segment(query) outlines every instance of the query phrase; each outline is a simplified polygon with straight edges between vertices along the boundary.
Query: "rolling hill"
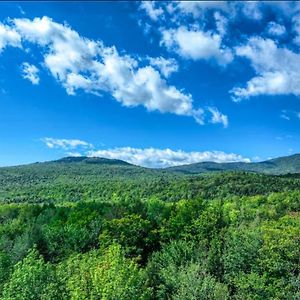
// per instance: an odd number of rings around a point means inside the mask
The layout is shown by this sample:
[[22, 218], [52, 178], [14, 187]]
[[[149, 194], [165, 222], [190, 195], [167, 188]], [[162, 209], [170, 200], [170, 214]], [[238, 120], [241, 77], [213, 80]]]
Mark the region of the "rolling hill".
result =
[[[284, 157], [259, 163], [222, 163], [207, 162], [164, 169], [156, 169], [146, 168], [130, 164], [121, 160], [90, 157], [66, 157], [55, 161], [39, 162], [27, 165], [0, 168], [0, 202], [31, 202], [40, 203], [52, 201], [57, 202], [88, 200], [106, 201], [110, 199], [127, 196], [129, 200], [133, 197], [142, 199], [150, 195], [157, 196], [165, 200], [189, 198], [196, 195], [205, 198], [215, 196], [254, 194], [258, 189], [263, 193], [285, 190], [287, 185], [291, 190], [299, 189], [299, 181], [290, 180], [290, 175], [287, 179], [269, 175], [300, 173], [300, 154], [288, 157]], [[164, 192], [168, 190], [169, 194]]]
[[204, 162], [167, 168], [167, 170], [172, 172], [184, 174], [195, 174], [220, 171], [241, 171], [261, 173], [275, 175], [291, 174], [300, 173], [300, 154], [296, 154], [289, 156], [281, 157], [261, 162], [253, 163], [238, 162], [228, 163]]

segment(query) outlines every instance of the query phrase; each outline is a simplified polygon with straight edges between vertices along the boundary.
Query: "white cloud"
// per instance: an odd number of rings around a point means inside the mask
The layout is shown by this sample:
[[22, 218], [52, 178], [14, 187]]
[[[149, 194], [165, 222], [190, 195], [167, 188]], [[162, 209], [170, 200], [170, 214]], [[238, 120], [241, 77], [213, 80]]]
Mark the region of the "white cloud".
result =
[[289, 121], [290, 120], [290, 116], [288, 116], [286, 111], [282, 111], [280, 117], [281, 118]]
[[162, 36], [161, 45], [165, 45], [168, 50], [174, 51], [184, 58], [189, 59], [197, 60], [202, 59], [207, 60], [211, 59], [215, 59], [219, 64], [224, 65], [232, 61], [233, 57], [231, 51], [227, 48], [221, 47], [222, 40], [220, 35], [208, 31], [206, 32], [200, 30], [196, 28], [190, 29], [184, 26], [181, 26], [176, 29], [170, 29], [162, 31]]
[[6, 25], [3, 25], [1, 22], [0, 24], [0, 53], [6, 46], [21, 47], [21, 38], [19, 34], [13, 29]]
[[216, 123], [220, 123], [223, 124], [224, 128], [228, 127], [228, 117], [225, 115], [219, 112], [218, 109], [217, 109], [213, 107], [209, 107], [208, 109], [211, 113], [212, 114], [211, 123], [216, 124]]
[[261, 10], [261, 3], [257, 1], [247, 1], [238, 3], [237, 4], [235, 8], [240, 8], [244, 16], [250, 19], [256, 20], [260, 20], [263, 18], [263, 14]]
[[76, 139], [59, 139], [55, 138], [45, 137], [40, 140], [46, 144], [48, 148], [60, 148], [64, 150], [68, 150], [75, 149], [79, 147], [86, 148], [84, 149], [93, 148], [93, 145], [82, 140]]
[[78, 152], [68, 152], [67, 155], [71, 157], [82, 157], [82, 154]]
[[76, 73], [80, 72], [88, 72], [93, 62], [93, 59], [101, 49], [101, 45], [94, 41], [80, 37], [78, 33], [67, 26], [55, 22], [51, 19], [47, 17], [37, 18], [32, 20], [28, 19], [14, 19], [15, 30], [22, 36], [22, 40], [37, 44], [43, 48], [45, 63], [54, 77], [61, 82], [64, 83], [68, 74], [72, 72]]
[[144, 10], [147, 14], [153, 21], [157, 21], [164, 13], [162, 7], [160, 7], [156, 8], [156, 2], [152, 1], [141, 1], [139, 8], [142, 10]]
[[261, 20], [264, 17], [262, 8], [270, 4], [266, 3], [262, 4], [256, 1], [175, 1], [169, 3], [166, 7], [162, 1], [160, 8], [164, 9], [165, 7], [168, 12], [173, 14], [173, 19], [177, 22], [180, 18], [188, 16], [192, 16], [196, 20], [204, 20], [207, 13], [213, 11], [221, 12], [227, 14], [233, 22], [237, 18], [245, 17], [252, 20], [257, 21]]
[[23, 15], [27, 14], [26, 13], [20, 5], [18, 6], [19, 12]]
[[172, 73], [177, 72], [179, 67], [177, 62], [174, 58], [166, 59], [162, 57], [157, 57], [155, 58], [149, 57], [150, 63], [152, 66], [157, 68], [161, 73], [164, 77], [168, 78]]
[[281, 110], [280, 118], [284, 119], [289, 121], [296, 118], [299, 119], [300, 119], [300, 112], [293, 110]]
[[159, 168], [175, 166], [181, 165], [201, 162], [205, 161], [224, 162], [238, 162], [236, 161], [250, 162], [250, 160], [239, 155], [232, 153], [228, 154], [221, 151], [188, 152], [180, 150], [175, 151], [170, 149], [163, 149], [147, 148], [143, 149], [127, 147], [117, 148], [104, 150], [90, 151], [88, 152], [88, 156], [95, 157], [102, 157], [112, 159], [118, 159], [126, 161], [133, 164], [142, 166], [147, 167]]
[[22, 65], [22, 75], [24, 79], [28, 79], [31, 83], [35, 85], [39, 84], [40, 79], [38, 73], [39, 73], [39, 69], [35, 66], [31, 64], [27, 63], [29, 62], [24, 62]]
[[292, 94], [298, 96], [300, 95], [300, 70], [298, 66], [300, 65], [300, 54], [295, 53], [286, 48], [280, 47], [271, 39], [265, 39], [258, 37], [251, 37], [246, 45], [240, 46], [236, 48], [236, 55], [247, 58], [249, 60], [257, 75], [248, 81], [246, 87], [236, 87], [231, 90], [234, 100], [238, 101], [252, 96], [263, 95], [285, 95]]
[[[168, 84], [165, 78], [177, 70], [178, 67], [174, 59], [153, 58], [149, 65], [140, 66], [139, 61], [126, 54], [120, 55], [115, 46], [107, 47], [100, 41], [95, 41], [82, 37], [67, 25], [58, 23], [47, 17], [31, 19], [13, 19], [11, 27], [5, 27], [7, 31], [14, 32], [19, 38], [14, 43], [10, 42], [11, 46], [19, 46], [20, 36], [22, 41], [36, 44], [41, 48], [44, 59], [44, 65], [54, 77], [66, 90], [68, 94], [73, 95], [80, 89], [85, 92], [100, 95], [105, 92], [110, 94], [124, 106], [131, 107], [142, 105], [149, 111], [155, 111], [193, 117], [200, 124], [205, 124], [203, 109], [193, 107], [193, 97], [183, 90]], [[223, 49], [219, 49], [219, 36], [205, 33], [200, 34], [205, 43], [202, 53], [204, 57], [221, 55]], [[212, 49], [213, 53], [209, 54]]]
[[219, 11], [216, 11], [214, 14], [214, 16], [216, 24], [217, 31], [219, 32], [220, 36], [225, 36], [227, 32], [228, 23], [228, 19], [223, 16]]
[[299, 13], [294, 16], [293, 16], [292, 20], [293, 26], [293, 30], [296, 34], [296, 35], [293, 41], [294, 41], [295, 44], [299, 46], [300, 44], [300, 13]]
[[205, 11], [213, 9], [215, 10], [219, 10], [228, 11], [229, 7], [228, 3], [224, 1], [182, 1], [178, 2], [175, 2], [173, 6], [183, 14], [191, 14], [194, 18], [198, 18], [202, 16], [203, 15]]
[[181, 18], [189, 17], [192, 16], [196, 20], [203, 19], [205, 13], [212, 10], [221, 12], [228, 13], [232, 16], [235, 10], [242, 5], [235, 5], [235, 4], [223, 1], [166, 1], [168, 2], [160, 1], [141, 1], [139, 4], [139, 9], [145, 12], [149, 17], [153, 21], [163, 20], [169, 23], [177, 23], [181, 21]]
[[275, 36], [281, 36], [286, 33], [286, 30], [284, 26], [280, 24], [276, 23], [272, 21], [273, 22], [269, 22], [267, 29], [267, 31], [270, 35]]

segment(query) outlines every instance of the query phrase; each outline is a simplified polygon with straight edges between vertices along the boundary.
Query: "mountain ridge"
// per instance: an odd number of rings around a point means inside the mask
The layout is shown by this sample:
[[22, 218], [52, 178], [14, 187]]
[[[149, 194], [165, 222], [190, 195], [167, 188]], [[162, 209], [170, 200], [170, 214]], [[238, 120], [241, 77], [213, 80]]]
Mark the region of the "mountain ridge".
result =
[[223, 163], [219, 162], [207, 161], [190, 164], [176, 166], [163, 168], [149, 168], [136, 165], [130, 163], [122, 160], [99, 157], [90, 157], [84, 156], [76, 157], [70, 156], [55, 160], [43, 162], [37, 162], [29, 164], [9, 167], [1, 167], [0, 170], [6, 168], [22, 167], [38, 165], [41, 167], [45, 165], [75, 166], [73, 167], [79, 166], [98, 165], [107, 168], [116, 167], [118, 171], [123, 168], [135, 169], [141, 171], [152, 171], [164, 173], [193, 175], [205, 173], [232, 171], [238, 171], [260, 173], [274, 175], [296, 174], [300, 173], [300, 154], [294, 154], [292, 155], [279, 157], [259, 162], [227, 162]]
[[78, 163], [82, 162], [83, 163], [100, 164], [119, 165], [123, 165], [130, 166], [130, 165], [134, 166], [134, 165], [125, 161], [117, 159], [111, 159], [100, 157], [95, 157], [79, 156], [81, 157], [67, 156], [69, 157], [64, 157], [60, 159], [52, 161], [50, 162], [63, 163]]
[[300, 154], [294, 154], [292, 155], [279, 157], [259, 162], [235, 162], [221, 163], [209, 161], [190, 164], [178, 166], [170, 167], [166, 169], [172, 172], [190, 174], [194, 174], [211, 172], [220, 171], [241, 171], [279, 175], [291, 173], [300, 173]]

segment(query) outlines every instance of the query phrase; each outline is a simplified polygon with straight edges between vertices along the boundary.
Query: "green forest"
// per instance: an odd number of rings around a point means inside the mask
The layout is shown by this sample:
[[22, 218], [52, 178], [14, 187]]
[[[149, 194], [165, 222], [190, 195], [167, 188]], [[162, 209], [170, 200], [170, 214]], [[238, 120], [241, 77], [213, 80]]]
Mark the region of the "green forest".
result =
[[228, 299], [251, 300], [277, 299], [300, 300], [300, 176], [296, 174], [270, 175], [238, 171], [212, 172], [197, 174], [187, 174], [163, 170], [148, 169], [113, 160], [90, 159], [85, 161], [69, 158], [58, 161], [5, 168], [0, 168], [0, 298], [5, 300], [14, 299], [22, 300], [39, 299], [55, 300], [64, 299], [129, 299], [224, 300]]

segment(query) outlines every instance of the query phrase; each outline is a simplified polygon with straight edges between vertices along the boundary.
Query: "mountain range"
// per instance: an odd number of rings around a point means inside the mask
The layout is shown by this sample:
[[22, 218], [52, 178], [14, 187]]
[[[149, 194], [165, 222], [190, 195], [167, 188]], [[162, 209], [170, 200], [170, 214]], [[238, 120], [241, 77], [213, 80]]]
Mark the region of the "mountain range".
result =
[[209, 161], [190, 164], [159, 169], [148, 168], [137, 166], [121, 160], [115, 159], [110, 159], [98, 157], [65, 157], [58, 160], [47, 162], [39, 162], [27, 165], [5, 168], [0, 168], [0, 170], [15, 168], [19, 169], [25, 169], [30, 168], [30, 171], [34, 169], [38, 172], [41, 172], [45, 166], [47, 170], [53, 168], [57, 171], [61, 170], [63, 173], [67, 173], [72, 170], [72, 172], [89, 172], [92, 170], [98, 174], [107, 172], [111, 175], [119, 175], [126, 176], [126, 174], [149, 174], [153, 175], [158, 174], [184, 174], [188, 175], [197, 174], [230, 171], [238, 171], [260, 173], [274, 175], [295, 174], [300, 173], [300, 154], [295, 154], [289, 156], [281, 157], [260, 162], [252, 162], [248, 163], [244, 162], [238, 162], [220, 163]]
[[209, 162], [203, 162], [186, 165], [179, 166], [168, 168], [169, 171], [180, 173], [190, 174], [194, 174], [210, 172], [223, 171], [241, 171], [261, 173], [267, 174], [278, 175], [286, 174], [291, 173], [300, 173], [300, 154], [296, 154], [288, 156], [281, 157], [260, 162], [253, 162], [249, 163], [241, 162], [223, 163]]
[[[220, 192], [226, 190], [231, 195], [251, 195], [256, 193], [258, 189], [263, 193], [271, 191], [282, 191], [288, 183], [289, 189], [299, 189], [299, 181], [290, 180], [290, 177], [300, 177], [300, 154], [278, 158], [256, 163], [245, 163], [241, 162], [227, 163], [204, 162], [193, 164], [161, 169], [147, 168], [131, 164], [122, 160], [92, 157], [67, 157], [57, 160], [10, 167], [0, 167], [0, 202], [26, 202], [41, 203], [55, 201], [67, 201], [92, 200], [106, 201], [124, 194], [130, 197], [138, 197], [143, 198], [154, 195], [169, 201], [172, 194], [173, 199], [180, 199], [189, 198], [192, 194], [207, 198], [218, 196], [225, 196]], [[165, 189], [176, 190], [176, 193], [164, 193]], [[280, 177], [271, 175], [285, 175]]]
[[[210, 161], [172, 167], [161, 169], [155, 169], [155, 170], [169, 173], [186, 174], [197, 174], [213, 172], [232, 171], [240, 171], [260, 173], [275, 175], [291, 174], [300, 173], [300, 154], [295, 154], [289, 156], [281, 157], [260, 162], [253, 162], [249, 163], [243, 162], [239, 162], [219, 163]], [[140, 171], [143, 169], [145, 171], [150, 169], [133, 165], [125, 161], [114, 159], [91, 157], [66, 157], [49, 163], [70, 164], [75, 164], [80, 163], [80, 165], [91, 164], [95, 164], [105, 166], [116, 166], [120, 167], [123, 166], [132, 170], [136, 168]]]

